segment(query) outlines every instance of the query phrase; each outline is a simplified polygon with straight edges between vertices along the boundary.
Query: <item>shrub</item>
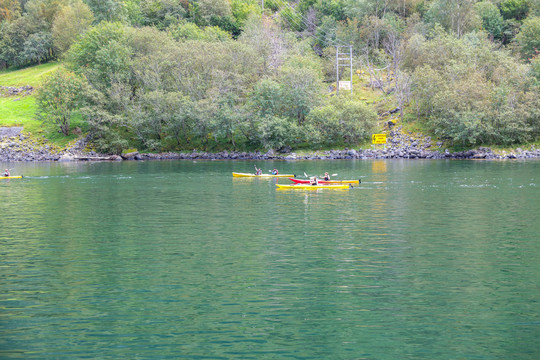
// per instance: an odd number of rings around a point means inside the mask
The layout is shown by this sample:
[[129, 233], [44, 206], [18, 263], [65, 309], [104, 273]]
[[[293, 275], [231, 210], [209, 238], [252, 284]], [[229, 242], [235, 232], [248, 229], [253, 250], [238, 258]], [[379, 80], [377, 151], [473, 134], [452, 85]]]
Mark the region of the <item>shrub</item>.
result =
[[46, 79], [44, 83], [37, 93], [36, 97], [37, 107], [36, 117], [46, 124], [53, 124], [59, 127], [60, 131], [65, 135], [69, 135], [70, 124], [74, 111], [79, 108], [82, 99], [81, 95], [85, 84], [83, 79], [71, 72], [64, 70], [58, 70]]
[[311, 138], [311, 141], [317, 141], [318, 134], [323, 136], [319, 139], [320, 143], [328, 145], [344, 144], [355, 144], [370, 137], [377, 120], [377, 114], [362, 102], [343, 95], [331, 98], [324, 105], [314, 108], [311, 112], [308, 118], [308, 122], [317, 132], [313, 133], [317, 136]]

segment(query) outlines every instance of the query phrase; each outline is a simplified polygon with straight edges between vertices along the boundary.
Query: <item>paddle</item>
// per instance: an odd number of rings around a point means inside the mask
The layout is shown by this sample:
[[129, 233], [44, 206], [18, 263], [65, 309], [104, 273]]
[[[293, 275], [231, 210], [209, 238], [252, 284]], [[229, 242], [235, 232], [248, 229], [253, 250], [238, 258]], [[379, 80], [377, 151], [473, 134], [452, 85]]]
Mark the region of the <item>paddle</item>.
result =
[[[337, 176], [339, 175], [336, 173], [335, 173], [331, 175], [332, 177]], [[304, 171], [304, 176], [307, 178], [311, 178], [305, 173]], [[320, 176], [318, 177], [322, 178], [325, 176]]]

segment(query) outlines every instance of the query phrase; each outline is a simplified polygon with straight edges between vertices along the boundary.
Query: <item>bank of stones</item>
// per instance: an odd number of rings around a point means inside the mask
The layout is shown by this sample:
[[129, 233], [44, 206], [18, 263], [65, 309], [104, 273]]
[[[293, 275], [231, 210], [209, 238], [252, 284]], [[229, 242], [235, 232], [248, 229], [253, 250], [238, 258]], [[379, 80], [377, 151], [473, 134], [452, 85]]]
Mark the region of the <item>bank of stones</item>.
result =
[[34, 89], [32, 86], [26, 85], [27, 86], [18, 87], [4, 86], [0, 86], [0, 96], [10, 97], [13, 96], [18, 96], [18, 97], [30, 95], [33, 93]]
[[514, 151], [506, 153], [495, 153], [489, 148], [482, 147], [477, 149], [460, 152], [451, 152], [442, 148], [442, 144], [433, 144], [431, 137], [416, 137], [403, 133], [400, 127], [389, 132], [386, 146], [379, 145], [369, 149], [354, 149], [317, 151], [306, 154], [298, 154], [294, 152], [277, 152], [272, 150], [265, 152], [253, 152], [225, 151], [213, 153], [199, 151], [185, 152], [170, 152], [153, 154], [134, 152], [120, 155], [107, 155], [85, 151], [87, 139], [81, 140], [64, 150], [47, 144], [46, 142], [27, 137], [20, 132], [20, 128], [0, 128], [0, 161], [92, 161], [107, 160], [111, 161], [132, 160], [164, 160], [171, 159], [194, 160], [312, 160], [385, 159], [483, 159], [487, 160], [506, 159], [525, 159], [540, 158], [540, 150], [533, 148], [526, 150], [518, 148]]

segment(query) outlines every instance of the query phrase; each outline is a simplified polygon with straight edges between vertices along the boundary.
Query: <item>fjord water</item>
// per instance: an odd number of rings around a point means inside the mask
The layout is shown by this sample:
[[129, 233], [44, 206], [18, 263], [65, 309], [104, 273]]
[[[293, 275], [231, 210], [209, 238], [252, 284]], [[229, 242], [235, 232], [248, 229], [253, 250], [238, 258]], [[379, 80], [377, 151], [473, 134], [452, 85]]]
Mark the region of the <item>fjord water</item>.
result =
[[[540, 162], [416, 161], [316, 161], [308, 162], [190, 161], [6, 164], [26, 176], [21, 180], [0, 180], [0, 192], [3, 202], [0, 232], [0, 359], [382, 359], [540, 359]], [[361, 185], [351, 190], [317, 191], [276, 190], [274, 183], [289, 180], [232, 179], [231, 171], [251, 172], [255, 163], [265, 171], [278, 167], [282, 173], [308, 174], [337, 173], [340, 179], [362, 178]]]

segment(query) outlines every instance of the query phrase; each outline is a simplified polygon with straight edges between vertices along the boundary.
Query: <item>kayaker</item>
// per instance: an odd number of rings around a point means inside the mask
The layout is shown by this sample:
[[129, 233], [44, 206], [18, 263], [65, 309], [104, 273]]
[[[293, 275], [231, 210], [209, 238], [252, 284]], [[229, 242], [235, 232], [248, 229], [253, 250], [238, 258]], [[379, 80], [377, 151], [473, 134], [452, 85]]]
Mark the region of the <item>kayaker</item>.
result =
[[262, 175], [262, 171], [261, 169], [256, 167], [256, 165], [254, 165], [255, 169], [255, 174], [258, 175]]
[[310, 180], [310, 184], [313, 185], [318, 185], [318, 181], [317, 177], [313, 176], [315, 177], [311, 177]]
[[5, 169], [4, 173], [3, 174], [4, 177], [6, 177], [10, 176], [10, 173], [8, 169]]
[[330, 174], [329, 176], [328, 172], [325, 172], [324, 176], [324, 180], [327, 181], [331, 180], [330, 179]]
[[278, 170], [274, 168], [272, 172], [271, 171], [272, 175], [278, 175], [279, 174]]

